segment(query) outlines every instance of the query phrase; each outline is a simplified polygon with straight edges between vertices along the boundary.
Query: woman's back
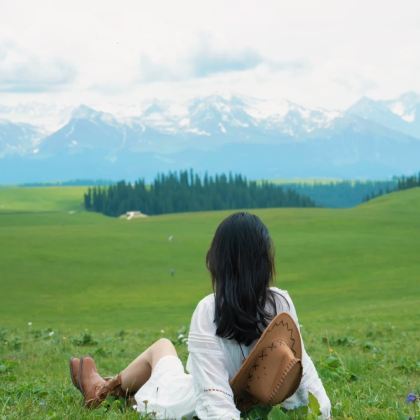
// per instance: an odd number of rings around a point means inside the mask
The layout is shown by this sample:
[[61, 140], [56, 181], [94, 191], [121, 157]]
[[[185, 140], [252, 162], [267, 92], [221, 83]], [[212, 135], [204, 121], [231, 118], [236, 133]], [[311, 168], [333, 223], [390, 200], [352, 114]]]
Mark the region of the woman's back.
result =
[[[223, 338], [216, 335], [216, 324], [214, 323], [215, 303], [215, 298], [214, 294], [210, 294], [201, 300], [197, 306], [196, 311], [193, 315], [189, 339], [189, 349], [208, 347], [208, 349], [220, 348], [226, 356], [226, 367], [229, 375], [229, 379], [232, 379], [239, 369], [244, 359], [252, 350], [257, 340], [255, 340], [248, 346], [243, 344], [239, 345], [238, 342], [232, 339]], [[274, 294], [276, 305], [276, 313], [285, 312], [290, 313], [291, 304], [291, 300], [287, 291], [274, 287], [270, 287]], [[267, 305], [266, 309], [270, 312], [271, 306]], [[291, 313], [292, 316], [295, 320], [295, 314]], [[188, 361], [187, 368], [189, 370], [189, 363]]]
[[[186, 369], [192, 374], [197, 401], [196, 412], [199, 417], [208, 418], [239, 418], [239, 413], [235, 405], [229, 382], [239, 370], [244, 359], [251, 351], [257, 340], [247, 346], [239, 343], [234, 340], [216, 336], [216, 325], [214, 321], [215, 305], [215, 294], [210, 294], [200, 301], [195, 310], [192, 317], [188, 342], [189, 356]], [[330, 407], [330, 402], [312, 361], [308, 356], [302, 342], [303, 356], [302, 354], [303, 375], [299, 388], [293, 395], [281, 404], [286, 408], [291, 409], [307, 403], [308, 399], [308, 392], [314, 393], [318, 400], [325, 418], [329, 417]], [[295, 308], [288, 292], [275, 287], [271, 287], [276, 302], [276, 313], [288, 312], [299, 326]]]

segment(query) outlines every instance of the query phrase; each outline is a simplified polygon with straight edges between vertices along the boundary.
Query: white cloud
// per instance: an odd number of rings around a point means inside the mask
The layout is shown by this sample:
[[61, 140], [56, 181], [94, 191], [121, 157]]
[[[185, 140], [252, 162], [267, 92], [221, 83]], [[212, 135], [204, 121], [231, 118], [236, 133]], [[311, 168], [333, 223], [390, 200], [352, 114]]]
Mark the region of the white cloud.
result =
[[234, 49], [215, 47], [211, 41], [211, 36], [202, 34], [199, 38], [197, 44], [183, 55], [179, 55], [172, 62], [156, 61], [146, 54], [142, 54], [140, 58], [140, 76], [139, 81], [144, 82], [169, 81], [179, 81], [200, 78], [210, 77], [214, 75], [233, 72], [241, 72], [253, 69], [266, 61], [256, 50], [249, 48]]
[[[135, 0], [121, 2], [98, 0], [64, 2], [53, 0], [15, 0], [11, 2], [2, 2], [0, 20], [0, 87], [3, 91], [1, 103], [9, 103], [30, 100], [68, 104], [87, 103], [109, 109], [116, 104], [131, 104], [150, 97], [173, 99], [216, 92], [242, 94], [266, 98], [285, 97], [308, 106], [345, 107], [362, 95], [369, 95], [377, 98], [394, 96], [406, 90], [420, 90], [420, 3], [416, 0], [401, 0], [397, 3], [389, 0], [321, 0], [268, 0], [262, 3], [256, 0], [190, 0], [142, 2]], [[4, 49], [5, 42], [12, 39], [14, 44]]]
[[16, 93], [48, 91], [60, 88], [69, 84], [74, 80], [76, 73], [72, 67], [59, 57], [55, 58], [43, 58], [35, 56], [32, 52], [21, 49], [14, 42], [4, 42], [0, 44], [0, 91], [5, 92], [12, 92]]

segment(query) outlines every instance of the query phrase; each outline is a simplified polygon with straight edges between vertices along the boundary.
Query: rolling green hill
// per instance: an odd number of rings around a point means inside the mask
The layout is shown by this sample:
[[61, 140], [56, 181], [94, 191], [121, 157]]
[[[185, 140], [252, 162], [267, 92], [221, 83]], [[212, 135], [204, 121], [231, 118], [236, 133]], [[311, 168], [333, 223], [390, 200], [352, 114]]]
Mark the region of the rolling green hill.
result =
[[9, 212], [31, 212], [54, 211], [78, 211], [82, 210], [83, 194], [88, 187], [0, 187], [0, 213]]
[[[117, 319], [127, 327], [134, 327], [143, 321], [158, 326], [163, 323], [187, 323], [192, 309], [199, 298], [210, 291], [208, 276], [204, 268], [204, 256], [217, 224], [230, 212], [210, 212], [168, 215], [127, 221], [84, 212], [69, 213], [69, 209], [77, 209], [79, 188], [32, 188], [21, 191], [14, 189], [0, 193], [0, 200], [10, 211], [0, 216], [0, 246], [3, 251], [0, 266], [1, 287], [5, 292], [0, 299], [0, 316], [7, 325], [18, 325], [30, 320], [45, 323], [51, 326], [65, 326], [70, 322], [79, 326], [109, 327], [115, 323], [115, 315], [123, 304], [126, 310]], [[416, 306], [415, 294], [420, 268], [420, 236], [415, 232], [420, 230], [420, 188], [384, 196], [353, 209], [272, 209], [255, 211], [268, 225], [276, 247], [278, 279], [276, 284], [292, 292], [303, 318], [338, 318], [363, 315], [356, 311], [362, 301], [367, 302], [364, 311], [370, 311], [375, 319], [387, 317], [388, 306], [403, 301], [401, 317]], [[157, 306], [169, 314], [155, 319], [149, 313]], [[96, 316], [106, 306], [108, 315]], [[167, 241], [170, 235], [174, 236], [173, 242]], [[72, 309], [75, 305], [79, 308], [75, 314]], [[25, 213], [34, 209], [40, 212]], [[10, 202], [4, 200], [8, 194]], [[56, 193], [54, 200], [48, 201]]]
[[[0, 360], [37, 360], [42, 367], [48, 362], [39, 355], [35, 356], [27, 345], [10, 347], [13, 336], [25, 343], [34, 339], [27, 329], [40, 331], [40, 338], [33, 346], [55, 363], [51, 379], [61, 377], [60, 360], [74, 351], [96, 351], [106, 367], [115, 369], [139, 351], [138, 347], [159, 336], [161, 330], [173, 335], [180, 326], [188, 326], [192, 311], [200, 298], [211, 292], [209, 277], [204, 266], [204, 257], [216, 227], [230, 211], [177, 214], [128, 220], [116, 219], [82, 211], [80, 205], [84, 188], [60, 187], [56, 188], [0, 188], [0, 325], [8, 339], [0, 340]], [[335, 407], [335, 418], [362, 418], [368, 407], [371, 418], [393, 418], [394, 394], [400, 398], [414, 386], [418, 368], [419, 341], [420, 217], [420, 188], [384, 195], [353, 209], [271, 209], [254, 211], [267, 225], [275, 242], [278, 286], [289, 291], [298, 310], [308, 348], [314, 354], [333, 400], [341, 403]], [[328, 356], [330, 351], [337, 351], [346, 370], [364, 379], [351, 383], [329, 375]], [[99, 344], [80, 348], [62, 341], [87, 329], [98, 337]], [[112, 337], [122, 329], [130, 338], [123, 347]], [[49, 345], [47, 327], [56, 332], [57, 348], [41, 347]], [[350, 390], [365, 393], [355, 406], [348, 396]], [[3, 408], [7, 414], [15, 405], [9, 402]], [[25, 401], [27, 409], [32, 409], [30, 398]], [[384, 375], [391, 375], [393, 379], [385, 383]], [[116, 349], [128, 348], [119, 355]]]

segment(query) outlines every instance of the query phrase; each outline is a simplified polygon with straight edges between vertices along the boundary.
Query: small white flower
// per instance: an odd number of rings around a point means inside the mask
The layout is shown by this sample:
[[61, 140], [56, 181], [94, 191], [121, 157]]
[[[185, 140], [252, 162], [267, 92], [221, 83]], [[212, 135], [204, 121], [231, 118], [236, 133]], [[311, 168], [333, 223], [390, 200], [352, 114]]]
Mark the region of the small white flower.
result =
[[54, 331], [51, 331], [51, 333], [50, 331], [48, 335], [51, 337], [54, 335]]
[[168, 237], [168, 241], [171, 242], [173, 239], [174, 238], [173, 235], [171, 235]]
[[165, 331], [166, 330], [162, 329], [161, 328], [160, 333], [164, 334], [162, 333], [165, 333]]
[[32, 326], [32, 322], [30, 320], [27, 324], [29, 327]]

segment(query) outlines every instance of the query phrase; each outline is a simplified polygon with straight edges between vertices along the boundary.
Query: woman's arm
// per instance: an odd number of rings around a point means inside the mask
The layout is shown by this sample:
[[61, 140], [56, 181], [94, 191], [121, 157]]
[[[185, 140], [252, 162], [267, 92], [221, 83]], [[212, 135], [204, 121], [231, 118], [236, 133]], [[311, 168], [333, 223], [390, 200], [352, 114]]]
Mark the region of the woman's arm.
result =
[[187, 368], [192, 375], [197, 399], [195, 411], [198, 417], [203, 420], [211, 419], [218, 420], [240, 420], [240, 413], [236, 408], [233, 398], [233, 394], [229, 382], [229, 376], [226, 367], [226, 354], [222, 351], [218, 337], [215, 336], [214, 313], [214, 309], [211, 304], [211, 296], [201, 301], [194, 312], [191, 323], [188, 341], [189, 358], [188, 359]]

